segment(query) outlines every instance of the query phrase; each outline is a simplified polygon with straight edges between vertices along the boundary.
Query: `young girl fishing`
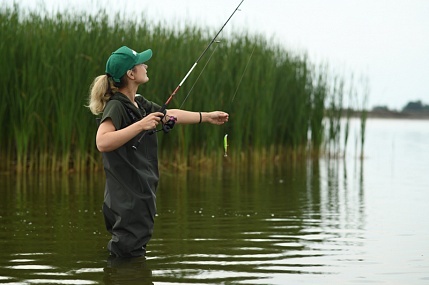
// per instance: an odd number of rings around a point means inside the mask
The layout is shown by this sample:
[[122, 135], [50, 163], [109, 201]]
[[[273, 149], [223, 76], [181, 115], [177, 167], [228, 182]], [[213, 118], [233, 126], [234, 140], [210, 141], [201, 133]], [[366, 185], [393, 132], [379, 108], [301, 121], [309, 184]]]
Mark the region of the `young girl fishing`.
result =
[[208, 123], [220, 125], [228, 121], [228, 114], [220, 111], [208, 112], [193, 112], [177, 109], [166, 110], [159, 112], [161, 107], [136, 93], [139, 86], [149, 81], [147, 73], [148, 67], [145, 63], [153, 56], [150, 49], [138, 53], [128, 47], [123, 46], [111, 54], [106, 64], [106, 74], [96, 77], [90, 87], [89, 108], [94, 115], [102, 114], [96, 137], [96, 145], [102, 156], [106, 179], [103, 209], [104, 218], [107, 230], [113, 235], [108, 244], [108, 249], [112, 255], [122, 257], [131, 257], [144, 256], [146, 252], [146, 246], [152, 236], [156, 211], [156, 193], [159, 179], [157, 145], [157, 137], [153, 130], [160, 124], [168, 124], [172, 122], [179, 124]]

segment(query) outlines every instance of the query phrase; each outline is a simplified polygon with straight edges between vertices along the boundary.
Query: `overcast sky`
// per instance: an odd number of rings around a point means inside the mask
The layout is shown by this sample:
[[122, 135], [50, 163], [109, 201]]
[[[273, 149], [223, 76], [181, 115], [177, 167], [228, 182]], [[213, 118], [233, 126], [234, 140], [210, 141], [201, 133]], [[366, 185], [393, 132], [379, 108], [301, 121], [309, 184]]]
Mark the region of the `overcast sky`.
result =
[[[313, 62], [328, 62], [329, 66], [339, 74], [360, 76], [368, 78], [370, 91], [368, 106], [383, 105], [393, 109], [400, 109], [410, 101], [420, 100], [429, 105], [429, 0], [268, 0], [264, 1], [244, 0], [240, 8], [225, 28], [226, 33], [230, 29], [244, 29], [251, 33], [262, 33], [274, 38], [288, 49], [307, 53]], [[150, 19], [170, 21], [174, 23], [185, 20], [199, 25], [220, 28], [242, 0], [131, 0], [127, 1], [109, 0], [19, 0], [21, 7], [33, 9], [45, 5], [48, 10], [58, 11], [64, 9], [96, 11], [102, 6], [108, 10], [124, 12], [128, 15], [141, 15], [143, 11]], [[0, 0], [4, 4], [12, 4], [14, 0]]]

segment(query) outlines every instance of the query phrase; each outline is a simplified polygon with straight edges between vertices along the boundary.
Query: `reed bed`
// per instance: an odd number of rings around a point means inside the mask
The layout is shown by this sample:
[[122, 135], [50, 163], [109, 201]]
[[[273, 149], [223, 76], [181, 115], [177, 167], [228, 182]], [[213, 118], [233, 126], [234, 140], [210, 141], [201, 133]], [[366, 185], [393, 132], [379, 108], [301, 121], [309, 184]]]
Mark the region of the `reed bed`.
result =
[[[85, 14], [57, 14], [49, 16], [40, 12], [23, 13], [17, 5], [11, 8], [0, 8], [0, 62], [4, 70], [0, 79], [0, 88], [3, 102], [0, 106], [0, 122], [3, 127], [0, 137], [1, 170], [25, 172], [38, 171], [64, 172], [100, 170], [101, 158], [95, 147], [96, 122], [86, 106], [90, 84], [96, 76], [104, 73], [105, 62], [112, 51], [124, 44], [138, 50], [152, 48], [155, 56], [148, 62], [150, 82], [141, 87], [140, 93], [150, 100], [163, 104], [216, 32], [212, 29], [190, 26], [178, 29], [166, 26], [161, 22], [154, 24], [127, 20], [122, 15], [110, 15], [101, 9], [97, 17]], [[244, 32], [237, 34], [221, 35], [222, 39], [201, 61], [168, 107], [199, 111], [222, 110], [230, 113], [230, 122], [222, 127], [203, 125], [177, 126], [168, 134], [159, 134], [161, 161], [181, 169], [197, 166], [220, 168], [224, 163], [239, 164], [252, 162], [258, 164], [284, 160], [317, 157], [326, 153], [339, 153], [344, 145], [339, 142], [345, 80], [339, 76], [332, 77], [326, 66], [316, 66], [309, 61], [305, 54], [292, 53], [261, 35], [253, 35]], [[229, 134], [229, 156], [224, 160], [222, 143], [224, 134]]]

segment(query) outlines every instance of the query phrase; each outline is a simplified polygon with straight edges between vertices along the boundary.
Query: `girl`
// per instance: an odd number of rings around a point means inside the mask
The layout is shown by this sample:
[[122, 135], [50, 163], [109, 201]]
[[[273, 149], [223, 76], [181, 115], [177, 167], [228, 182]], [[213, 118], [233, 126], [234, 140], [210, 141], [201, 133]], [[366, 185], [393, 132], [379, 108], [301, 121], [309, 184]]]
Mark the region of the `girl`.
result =
[[152, 50], [148, 50], [138, 53], [128, 47], [124, 46], [112, 53], [106, 64], [106, 74], [96, 77], [90, 88], [89, 108], [94, 115], [102, 114], [96, 137], [96, 144], [98, 149], [102, 154], [106, 178], [103, 212], [107, 230], [113, 235], [108, 244], [108, 249], [113, 256], [130, 257], [144, 256], [146, 252], [146, 246], [152, 235], [156, 210], [156, 194], [159, 178], [157, 148], [157, 136], [147, 134], [141, 139], [137, 151], [133, 148], [143, 132], [153, 130], [161, 123], [165, 123], [172, 118], [179, 124], [187, 124], [207, 122], [216, 125], [220, 125], [228, 121], [229, 114], [220, 111], [210, 112], [193, 112], [176, 109], [167, 110], [163, 113], [159, 112], [160, 106], [136, 94], [138, 86], [149, 81], [147, 73], [148, 67], [145, 63], [152, 57]]

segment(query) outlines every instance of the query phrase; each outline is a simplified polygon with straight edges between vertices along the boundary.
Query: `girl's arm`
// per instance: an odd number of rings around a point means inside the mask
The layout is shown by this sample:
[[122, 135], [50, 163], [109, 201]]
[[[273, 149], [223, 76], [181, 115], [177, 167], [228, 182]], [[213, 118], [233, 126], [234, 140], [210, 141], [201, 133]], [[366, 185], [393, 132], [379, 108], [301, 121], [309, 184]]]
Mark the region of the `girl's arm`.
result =
[[96, 136], [96, 143], [97, 147], [100, 152], [107, 152], [112, 151], [120, 147], [126, 143], [137, 135], [143, 131], [148, 130], [154, 129], [160, 122], [161, 118], [163, 114], [159, 112], [155, 112], [150, 114], [139, 121], [130, 125], [124, 129], [116, 130], [116, 129], [111, 119], [109, 118], [102, 122], [99, 127]]
[[205, 112], [197, 112], [187, 111], [179, 109], [168, 109], [166, 115], [169, 116], [173, 116], [177, 118], [177, 124], [192, 124], [201, 123], [205, 122], [217, 125], [221, 125], [228, 121], [229, 114], [221, 111]]

